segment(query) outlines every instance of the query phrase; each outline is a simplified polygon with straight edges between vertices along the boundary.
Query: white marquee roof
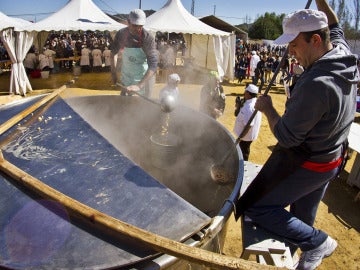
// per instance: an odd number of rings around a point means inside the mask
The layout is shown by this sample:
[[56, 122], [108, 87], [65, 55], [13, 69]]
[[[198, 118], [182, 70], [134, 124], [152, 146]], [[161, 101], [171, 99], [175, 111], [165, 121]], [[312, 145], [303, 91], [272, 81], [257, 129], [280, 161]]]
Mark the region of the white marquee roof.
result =
[[219, 30], [208, 25], [202, 22], [197, 18], [192, 15], [185, 9], [180, 0], [168, 0], [168, 2], [159, 10], [148, 17], [146, 21], [145, 28], [153, 31], [170, 32], [192, 34], [217, 35], [224, 36], [228, 36], [230, 33]]
[[116, 31], [127, 26], [115, 21], [98, 8], [91, 0], [70, 0], [66, 5], [55, 13], [44, 19], [32, 24], [25, 28], [26, 31], [62, 31], [60, 30], [69, 31], [87, 30], [96, 31]]
[[13, 18], [8, 16], [1, 12], [0, 13], [0, 31], [4, 29], [10, 28], [14, 28], [16, 30], [21, 30], [24, 26], [32, 24], [31, 22], [18, 18]]

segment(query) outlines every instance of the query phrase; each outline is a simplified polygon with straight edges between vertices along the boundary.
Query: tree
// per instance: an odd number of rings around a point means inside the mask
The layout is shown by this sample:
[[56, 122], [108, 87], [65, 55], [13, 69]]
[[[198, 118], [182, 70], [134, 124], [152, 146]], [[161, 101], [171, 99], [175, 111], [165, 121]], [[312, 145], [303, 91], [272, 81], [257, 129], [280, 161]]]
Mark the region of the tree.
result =
[[329, 3], [330, 7], [334, 10], [335, 10], [335, 0], [330, 0]]
[[[329, 2], [336, 13], [339, 20], [339, 22], [343, 29], [346, 37], [348, 38], [346, 39], [359, 39], [360, 35], [358, 31], [360, 16], [360, 0], [353, 0], [354, 7], [352, 8], [353, 12], [350, 12], [345, 0], [338, 0], [336, 6], [335, 0], [331, 0], [333, 1]], [[354, 21], [354, 27], [352, 27], [351, 22]]]
[[[344, 29], [345, 35], [348, 39], [359, 39], [360, 35], [359, 31], [360, 17], [360, 0], [353, 0], [353, 7], [349, 7], [349, 0], [329, 0], [329, 4], [338, 16], [339, 22]], [[272, 40], [278, 38], [282, 33], [282, 22], [286, 14], [277, 15], [274, 13], [266, 13], [255, 20], [253, 24], [249, 25], [248, 24], [238, 25], [237, 27], [244, 30], [249, 33], [249, 38], [256, 39], [268, 39]]]
[[359, 29], [360, 13], [360, 0], [353, 0], [354, 9], [353, 13], [354, 23], [354, 27], [357, 32]]
[[346, 22], [347, 23], [350, 22], [352, 17], [348, 10], [348, 9], [345, 3], [345, 0], [338, 0], [338, 3], [337, 16], [339, 20], [340, 25], [344, 26]]
[[264, 15], [259, 17], [253, 24], [250, 28], [249, 31], [249, 37], [253, 39], [268, 39], [272, 40], [278, 37], [282, 32], [282, 21], [285, 15], [286, 14], [283, 14], [279, 16], [274, 13], [265, 13]]

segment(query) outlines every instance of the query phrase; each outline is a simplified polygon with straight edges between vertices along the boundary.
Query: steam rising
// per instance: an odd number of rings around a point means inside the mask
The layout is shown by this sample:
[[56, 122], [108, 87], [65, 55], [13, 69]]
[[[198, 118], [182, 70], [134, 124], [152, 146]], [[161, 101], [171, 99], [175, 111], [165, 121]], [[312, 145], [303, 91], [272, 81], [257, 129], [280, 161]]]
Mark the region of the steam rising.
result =
[[[193, 109], [179, 105], [170, 113], [163, 113], [159, 106], [138, 97], [100, 96], [89, 96], [64, 100], [86, 121], [122, 153], [158, 180], [197, 208], [211, 216], [216, 215], [232, 191], [232, 185], [219, 185], [212, 180], [210, 173], [211, 166], [234, 144], [228, 132], [216, 121], [198, 112], [198, 104], [193, 103], [199, 98], [192, 98]], [[152, 160], [152, 151], [153, 141], [158, 143], [164, 141], [171, 146], [168, 150], [172, 151], [170, 157], [175, 157], [175, 162], [169, 162], [165, 168], [154, 167]], [[236, 152], [227, 160], [226, 167], [230, 169], [231, 178], [237, 181], [239, 166], [239, 158]], [[187, 101], [181, 97], [181, 86], [179, 102], [183, 104]]]

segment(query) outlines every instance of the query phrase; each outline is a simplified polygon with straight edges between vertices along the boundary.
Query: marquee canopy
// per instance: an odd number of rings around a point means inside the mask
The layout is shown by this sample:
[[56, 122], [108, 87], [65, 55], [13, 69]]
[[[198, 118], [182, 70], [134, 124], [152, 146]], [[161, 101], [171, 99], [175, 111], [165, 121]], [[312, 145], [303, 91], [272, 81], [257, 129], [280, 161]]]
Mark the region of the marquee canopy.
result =
[[31, 22], [18, 18], [13, 18], [6, 15], [0, 11], [0, 31], [8, 28], [12, 28], [16, 30], [21, 30], [24, 26], [32, 24], [31, 23]]
[[148, 17], [145, 26], [148, 30], [167, 32], [195, 34], [212, 35], [229, 36], [230, 33], [219, 30], [208, 25], [202, 22], [198, 19], [192, 15], [185, 9], [180, 0], [168, 0], [168, 2], [159, 10], [153, 14]]
[[218, 71], [219, 75], [223, 77], [225, 76], [232, 80], [234, 74], [233, 72], [235, 64], [235, 36], [231, 33], [219, 30], [204, 23], [192, 15], [185, 9], [180, 0], [168, 0], [166, 4], [159, 10], [148, 17], [146, 21], [145, 28], [153, 32], [183, 33], [187, 46], [187, 56], [192, 59], [194, 64], [202, 68]]
[[114, 20], [107, 15], [92, 2], [92, 0], [70, 0], [65, 6], [53, 14], [46, 18], [30, 25], [23, 30], [39, 32], [42, 31], [76, 31], [80, 30], [101, 31], [116, 31], [127, 26]]
[[25, 95], [27, 89], [32, 90], [32, 89], [23, 64], [23, 61], [33, 41], [33, 34], [24, 32], [15, 32], [15, 30], [19, 30], [23, 29], [27, 25], [31, 25], [31, 22], [21, 19], [16, 18], [12, 18], [0, 12], [0, 38], [4, 45], [7, 51], [9, 56], [12, 63], [9, 92], [19, 94]]
[[[23, 61], [27, 53], [34, 41], [36, 34], [38, 37], [37, 46], [39, 49], [41, 42], [40, 40], [46, 38], [49, 31], [77, 31], [81, 30], [100, 31], [109, 31], [113, 32], [127, 26], [117, 22], [103, 12], [90, 0], [70, 0], [64, 7], [48, 17], [36, 23], [31, 23], [21, 19], [12, 18], [0, 13], [0, 29], [1, 37], [10, 56], [12, 64], [10, 87], [9, 92], [13, 93], [25, 95], [27, 91], [32, 89], [24, 68]], [[37, 35], [40, 31], [43, 35]]]

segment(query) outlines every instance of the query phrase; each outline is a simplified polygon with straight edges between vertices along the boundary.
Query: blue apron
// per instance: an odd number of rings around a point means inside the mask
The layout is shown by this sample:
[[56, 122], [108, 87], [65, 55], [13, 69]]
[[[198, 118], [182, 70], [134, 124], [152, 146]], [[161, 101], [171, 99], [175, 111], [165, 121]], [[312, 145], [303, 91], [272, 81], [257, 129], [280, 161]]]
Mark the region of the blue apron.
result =
[[[121, 72], [121, 81], [124, 86], [134, 85], [140, 82], [144, 76], [148, 68], [147, 59], [145, 54], [142, 48], [129, 48], [125, 47], [122, 55]], [[144, 86], [139, 92], [141, 94], [145, 94]]]

